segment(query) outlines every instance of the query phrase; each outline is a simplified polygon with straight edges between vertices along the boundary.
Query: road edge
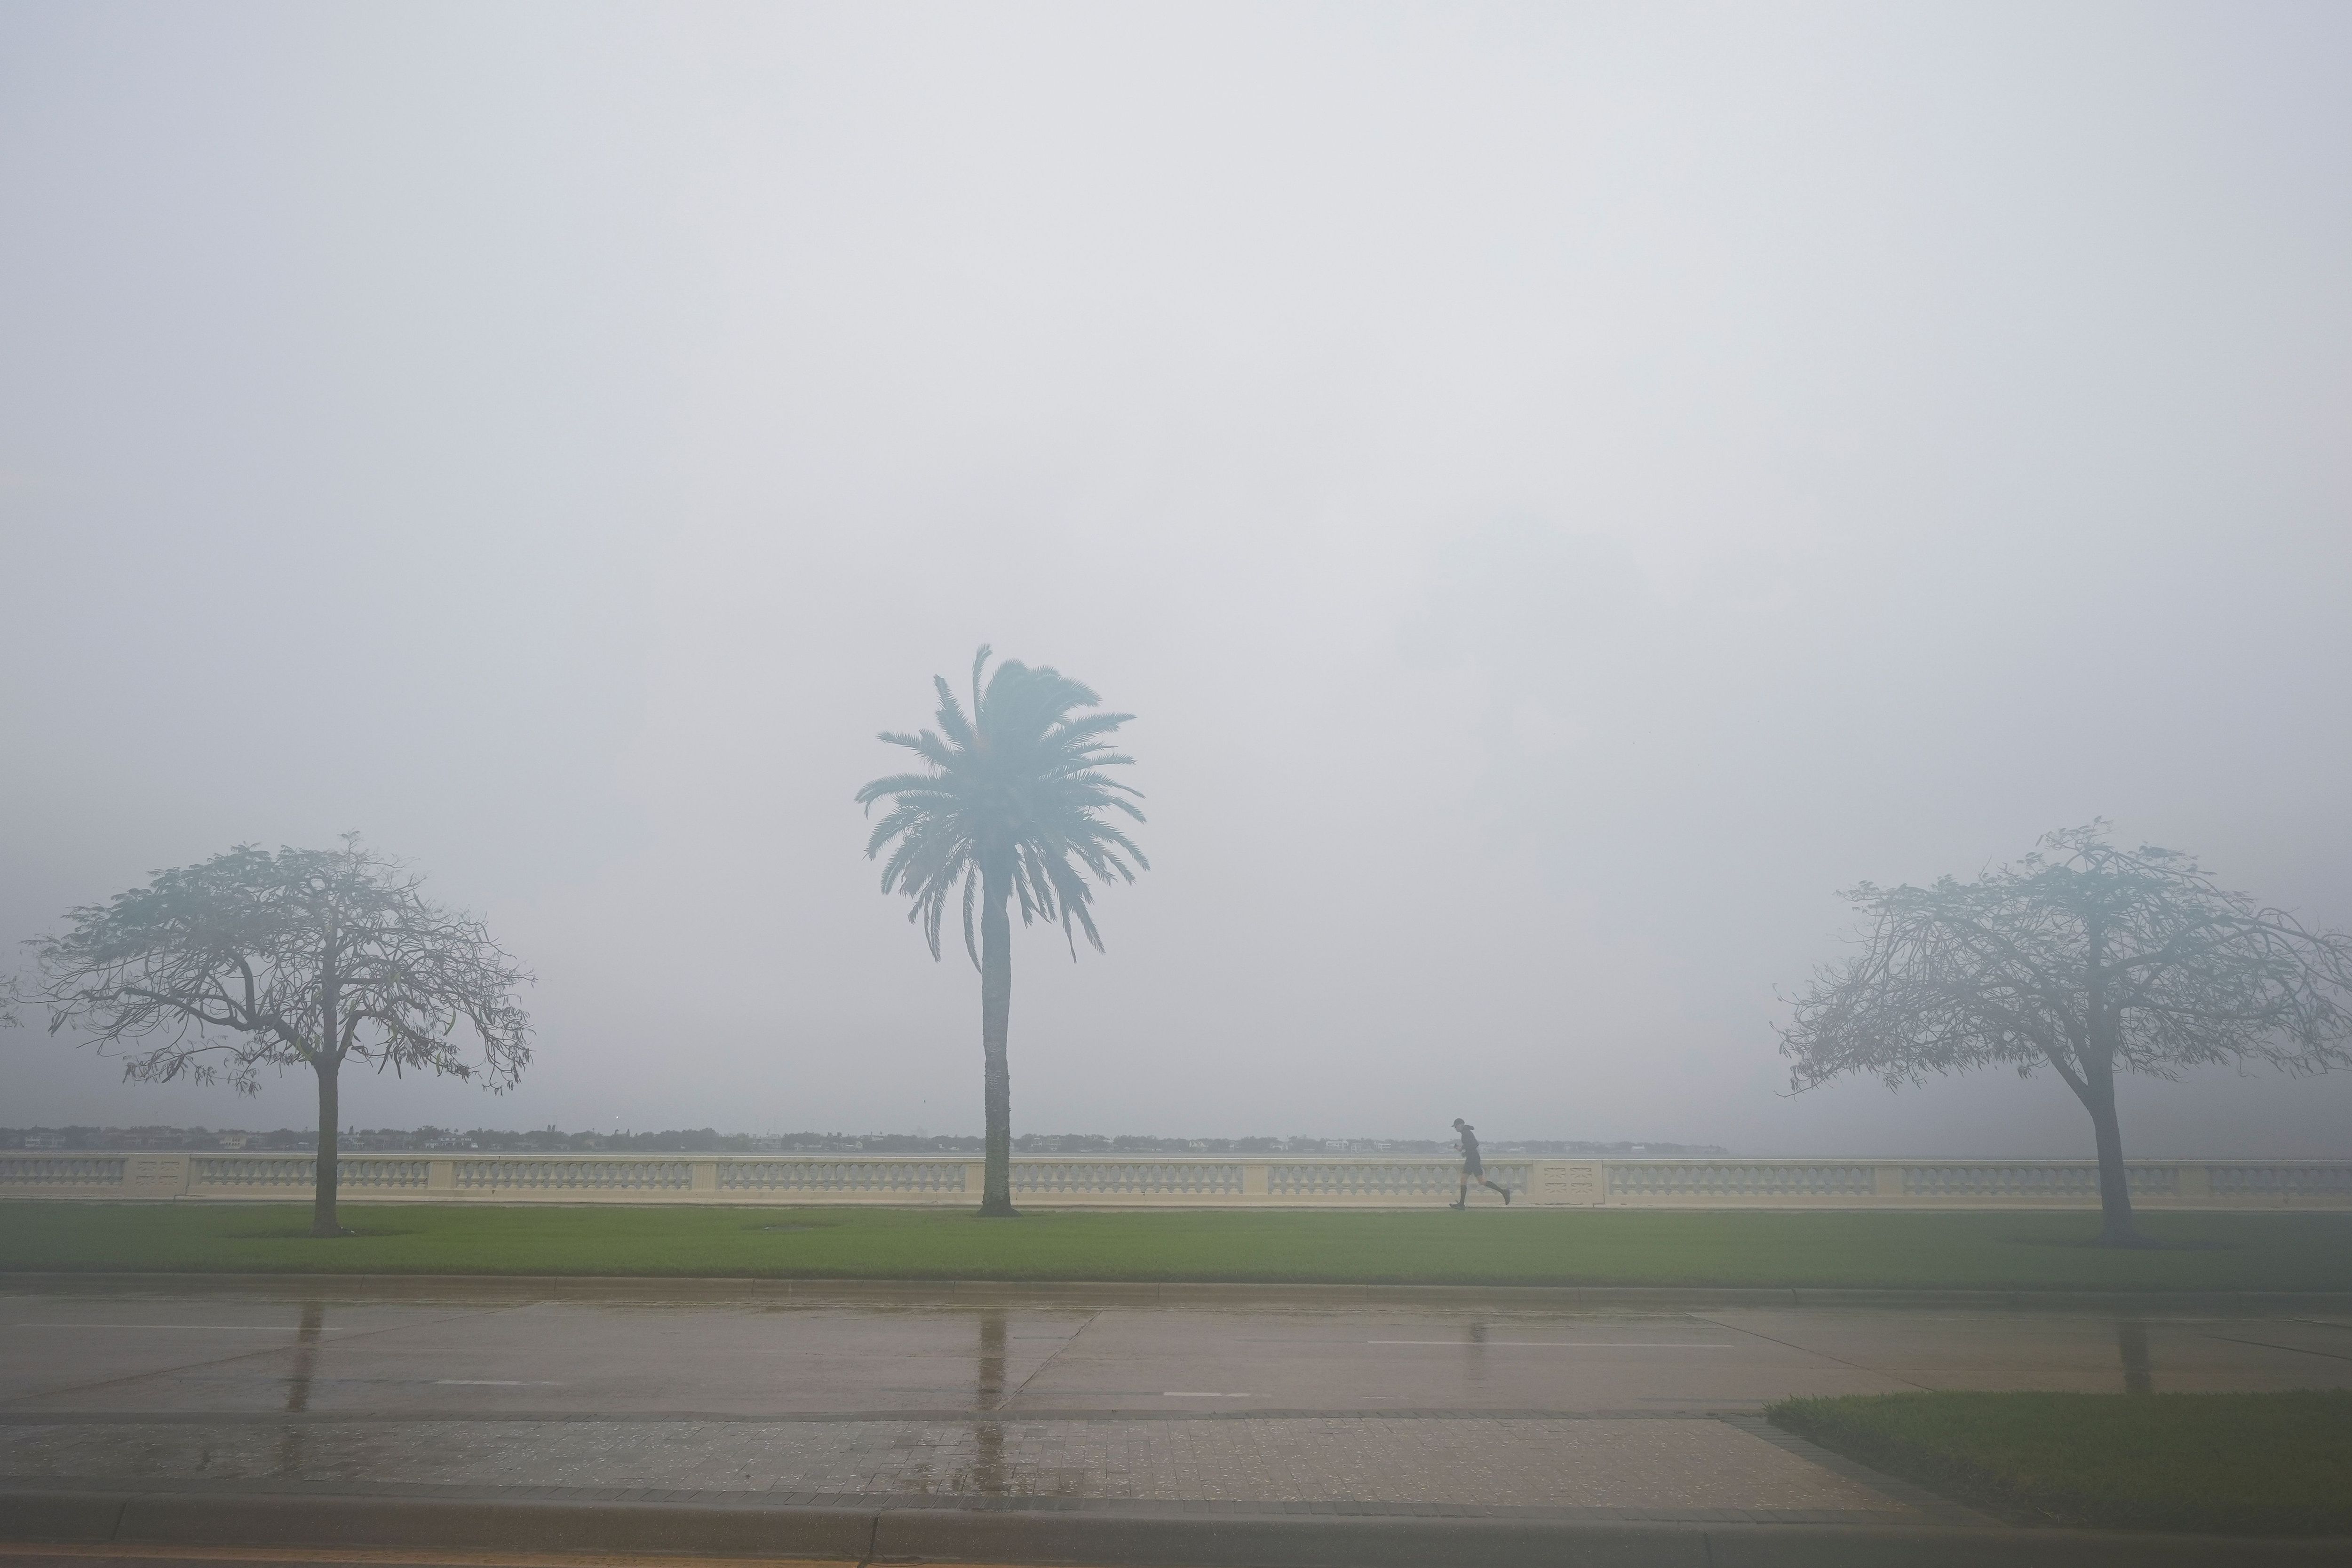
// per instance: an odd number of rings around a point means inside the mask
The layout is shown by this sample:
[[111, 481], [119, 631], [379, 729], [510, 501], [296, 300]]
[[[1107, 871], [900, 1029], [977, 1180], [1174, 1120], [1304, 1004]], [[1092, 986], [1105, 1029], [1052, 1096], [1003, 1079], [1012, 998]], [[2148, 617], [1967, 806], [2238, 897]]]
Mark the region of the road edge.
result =
[[1544, 1568], [1577, 1563], [1644, 1568], [1973, 1568], [1995, 1560], [2007, 1568], [2150, 1568], [2339, 1563], [2352, 1557], [2352, 1541], [2259, 1539], [1950, 1526], [1598, 1522], [1450, 1518], [1217, 1516], [1212, 1505], [1192, 1504], [1162, 1515], [1090, 1515], [1082, 1511], [812, 1508], [746, 1503], [592, 1502], [171, 1492], [97, 1493], [61, 1490], [0, 1491], [0, 1539], [15, 1542], [228, 1547], [682, 1553], [726, 1557], [796, 1557], [864, 1563], [910, 1559], [977, 1563], [1083, 1563], [1118, 1568]]
[[1810, 1306], [2145, 1309], [2244, 1312], [2271, 1310], [2352, 1311], [2352, 1291], [2192, 1291], [1846, 1287], [1470, 1285], [1221, 1281], [1131, 1281], [767, 1278], [737, 1276], [598, 1275], [78, 1270], [0, 1270], [0, 1291], [56, 1289], [98, 1283], [179, 1290], [352, 1290], [384, 1294], [493, 1288], [548, 1294], [635, 1292], [747, 1295], [816, 1301], [881, 1298], [987, 1303], [1018, 1301], [1165, 1304], [1349, 1301], [1570, 1307]]

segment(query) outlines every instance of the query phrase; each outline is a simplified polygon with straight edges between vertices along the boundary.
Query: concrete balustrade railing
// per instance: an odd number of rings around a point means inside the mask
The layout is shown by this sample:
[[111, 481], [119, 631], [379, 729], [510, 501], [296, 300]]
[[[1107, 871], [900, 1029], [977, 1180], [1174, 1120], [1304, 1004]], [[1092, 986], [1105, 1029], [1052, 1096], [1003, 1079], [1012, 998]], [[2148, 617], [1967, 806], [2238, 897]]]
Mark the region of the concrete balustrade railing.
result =
[[[339, 1187], [352, 1201], [752, 1205], [976, 1205], [982, 1179], [979, 1159], [876, 1155], [552, 1155], [424, 1153], [345, 1156]], [[2097, 1171], [2092, 1162], [1969, 1160], [1571, 1160], [1496, 1158], [1486, 1169], [1529, 1207], [1638, 1208], [2001, 1209], [2096, 1207]], [[1421, 1207], [1450, 1202], [1457, 1192], [1458, 1166], [1445, 1159], [1362, 1156], [1030, 1157], [1012, 1163], [1015, 1200], [1029, 1207]], [[310, 1189], [316, 1166], [308, 1155], [173, 1153], [0, 1153], [0, 1199], [287, 1200]], [[2136, 1204], [2150, 1208], [2352, 1208], [2352, 1162], [2136, 1161], [2127, 1169]]]

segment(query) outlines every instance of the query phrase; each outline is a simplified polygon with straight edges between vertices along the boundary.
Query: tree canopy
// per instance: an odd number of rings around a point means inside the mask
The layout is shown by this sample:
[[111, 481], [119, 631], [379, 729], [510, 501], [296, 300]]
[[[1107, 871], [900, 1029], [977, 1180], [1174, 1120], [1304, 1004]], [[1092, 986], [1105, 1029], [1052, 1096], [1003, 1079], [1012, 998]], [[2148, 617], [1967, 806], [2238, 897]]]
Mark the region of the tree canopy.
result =
[[513, 995], [531, 978], [475, 920], [425, 899], [420, 878], [348, 835], [336, 850], [263, 849], [243, 844], [197, 864], [156, 873], [148, 883], [69, 912], [65, 931], [33, 942], [51, 1032], [77, 1029], [102, 1053], [123, 1055], [126, 1079], [219, 1082], [253, 1093], [264, 1070], [307, 1066], [318, 1075], [320, 1103], [318, 1210], [320, 1228], [333, 1229], [338, 1072], [352, 1060], [383, 1071], [428, 1071], [478, 1082], [496, 1092], [512, 1085], [530, 1060], [530, 1020]]
[[1131, 881], [1150, 862], [1121, 829], [1097, 814], [1109, 809], [1141, 822], [1140, 792], [1100, 772], [1133, 760], [1114, 751], [1108, 737], [1134, 716], [1121, 713], [1073, 714], [1101, 700], [1091, 689], [1053, 669], [1005, 661], [982, 687], [981, 677], [992, 651], [983, 645], [972, 664], [972, 712], [969, 716], [944, 677], [935, 677], [938, 731], [885, 732], [878, 738], [919, 753], [930, 769], [877, 778], [857, 791], [861, 806], [888, 798], [893, 804], [867, 838], [869, 859], [896, 843], [883, 868], [883, 890], [907, 894], [936, 959], [946, 909], [960, 899], [965, 946], [976, 967], [975, 908], [992, 876], [1016, 899], [1024, 924], [1057, 919], [1075, 947], [1074, 923], [1098, 952], [1104, 946], [1092, 916], [1088, 873], [1102, 882]]
[[1848, 1073], [1868, 1072], [1895, 1088], [1934, 1075], [2004, 1065], [2027, 1077], [2048, 1066], [2091, 1112], [2098, 1147], [2109, 1239], [2129, 1239], [2129, 1195], [2114, 1108], [2114, 1075], [2122, 1071], [2173, 1080], [2193, 1067], [2262, 1061], [2290, 1072], [2309, 1073], [2352, 1064], [2352, 936], [2310, 930], [2292, 915], [2223, 887], [2189, 855], [2154, 846], [2118, 848], [2102, 821], [2046, 835], [2035, 852], [1966, 883], [1947, 875], [1928, 887], [1859, 885], [1844, 894], [1865, 917], [1857, 955], [1818, 970], [1780, 1033], [1794, 1090], [1802, 1091]]

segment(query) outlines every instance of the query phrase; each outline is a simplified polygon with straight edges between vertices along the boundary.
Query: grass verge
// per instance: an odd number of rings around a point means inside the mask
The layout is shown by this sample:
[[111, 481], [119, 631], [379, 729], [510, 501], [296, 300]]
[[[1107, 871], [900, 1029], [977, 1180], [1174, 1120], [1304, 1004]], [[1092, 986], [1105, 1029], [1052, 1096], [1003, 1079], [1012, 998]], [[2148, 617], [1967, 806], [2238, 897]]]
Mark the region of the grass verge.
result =
[[2088, 1246], [2098, 1221], [2094, 1214], [1513, 1212], [1035, 1212], [1013, 1220], [980, 1220], [968, 1211], [892, 1209], [500, 1207], [345, 1204], [342, 1218], [359, 1235], [322, 1241], [307, 1236], [307, 1205], [197, 1206], [0, 1202], [0, 1270], [173, 1271], [693, 1276], [904, 1280], [1106, 1281], [2134, 1291], [2352, 1291], [2352, 1214], [2154, 1214], [2141, 1219], [2161, 1249], [2115, 1252]]
[[1930, 1393], [1788, 1400], [1768, 1408], [1770, 1421], [1822, 1447], [2016, 1522], [2223, 1534], [2305, 1535], [2352, 1534], [2352, 1390], [2245, 1394]]

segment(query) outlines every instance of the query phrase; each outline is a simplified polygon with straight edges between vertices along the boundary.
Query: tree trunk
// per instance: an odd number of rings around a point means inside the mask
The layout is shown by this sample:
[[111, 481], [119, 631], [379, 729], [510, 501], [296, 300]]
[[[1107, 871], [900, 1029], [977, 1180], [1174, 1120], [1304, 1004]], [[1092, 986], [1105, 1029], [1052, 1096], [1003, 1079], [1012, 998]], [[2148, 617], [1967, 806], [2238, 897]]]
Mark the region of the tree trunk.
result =
[[319, 1133], [315, 1166], [314, 1207], [311, 1232], [312, 1237], [334, 1237], [343, 1235], [337, 1214], [339, 1102], [338, 1084], [339, 1063], [330, 1060], [313, 1062], [318, 1079], [319, 1101]]
[[2104, 1247], [2133, 1247], [2146, 1244], [2134, 1229], [2130, 1193], [2116, 1109], [2114, 1067], [2119, 1022], [2110, 1000], [2105, 964], [2105, 915], [2094, 906], [2085, 912], [2086, 1040], [2076, 1046], [2084, 1082], [2079, 1093], [2094, 1123], [2103, 1220], [2098, 1244]]
[[2093, 1119], [2099, 1171], [2099, 1185], [2103, 1220], [2098, 1244], [2104, 1247], [2135, 1247], [2147, 1244], [2134, 1228], [2131, 1198], [2115, 1103], [2115, 1083], [2111, 1064], [2095, 1060], [2084, 1064], [2085, 1092], [2081, 1096]]
[[982, 931], [982, 996], [984, 1068], [984, 1162], [981, 1215], [1009, 1216], [1015, 1214], [1010, 1196], [1010, 1099], [1007, 1047], [1011, 983], [1009, 889], [999, 878], [983, 878]]

